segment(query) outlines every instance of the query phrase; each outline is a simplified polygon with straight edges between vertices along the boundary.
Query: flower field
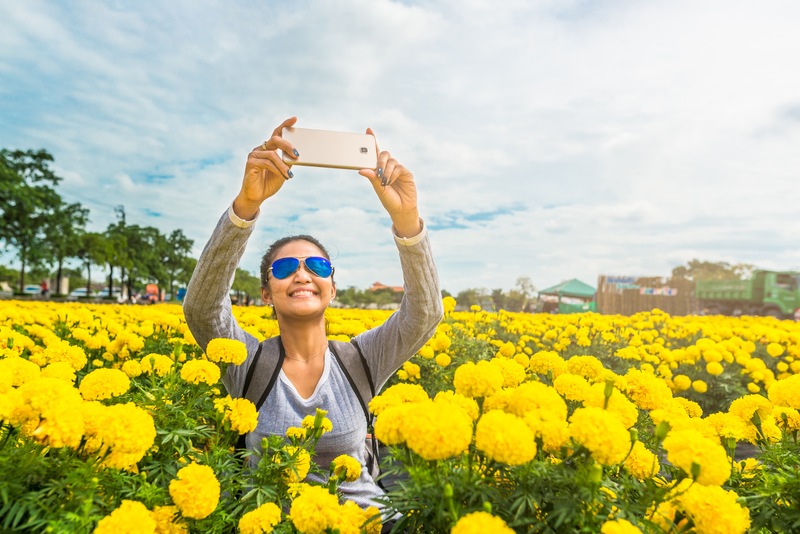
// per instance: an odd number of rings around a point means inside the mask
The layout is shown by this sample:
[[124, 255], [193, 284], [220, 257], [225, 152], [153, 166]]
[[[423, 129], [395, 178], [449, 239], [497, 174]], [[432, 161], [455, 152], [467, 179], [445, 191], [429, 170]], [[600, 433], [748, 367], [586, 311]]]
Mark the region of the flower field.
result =
[[[466, 534], [517, 532], [668, 532], [731, 533], [800, 531], [800, 326], [795, 322], [753, 317], [671, 317], [657, 310], [628, 317], [593, 314], [557, 315], [454, 310], [455, 301], [445, 297], [446, 315], [436, 334], [369, 405], [376, 418], [374, 434], [385, 447], [382, 464], [388, 492], [385, 505], [401, 514], [396, 531]], [[331, 426], [323, 411], [309, 414], [300, 426], [267, 441], [254, 469], [244, 469], [247, 453], [236, 448], [238, 436], [254, 428], [257, 414], [249, 401], [227, 397], [220, 381], [220, 369], [245, 357], [241, 343], [215, 339], [204, 354], [195, 343], [177, 305], [136, 306], [0, 301], [0, 530], [33, 532], [162, 533], [197, 532], [380, 533], [379, 512], [336, 498], [339, 485], [358, 476], [360, 464], [345, 455], [326, 466], [312, 462], [316, 442]], [[329, 337], [343, 341], [383, 322], [390, 312], [328, 309]], [[279, 333], [268, 308], [233, 308], [239, 324], [261, 340]], [[325, 486], [303, 482], [310, 471], [329, 475]]]

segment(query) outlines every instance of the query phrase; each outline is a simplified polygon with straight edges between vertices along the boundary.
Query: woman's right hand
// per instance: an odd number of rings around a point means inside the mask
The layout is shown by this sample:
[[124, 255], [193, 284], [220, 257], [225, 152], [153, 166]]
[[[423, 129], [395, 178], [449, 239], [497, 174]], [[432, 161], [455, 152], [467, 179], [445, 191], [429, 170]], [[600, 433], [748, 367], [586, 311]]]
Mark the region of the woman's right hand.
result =
[[287, 119], [273, 131], [272, 136], [261, 145], [253, 149], [248, 155], [242, 185], [239, 193], [233, 203], [233, 209], [237, 216], [245, 220], [252, 220], [258, 212], [263, 201], [275, 194], [292, 175], [291, 166], [284, 162], [279, 151], [289, 154], [294, 154], [294, 147], [287, 141], [282, 138], [282, 128], [293, 126], [297, 120], [296, 116]]

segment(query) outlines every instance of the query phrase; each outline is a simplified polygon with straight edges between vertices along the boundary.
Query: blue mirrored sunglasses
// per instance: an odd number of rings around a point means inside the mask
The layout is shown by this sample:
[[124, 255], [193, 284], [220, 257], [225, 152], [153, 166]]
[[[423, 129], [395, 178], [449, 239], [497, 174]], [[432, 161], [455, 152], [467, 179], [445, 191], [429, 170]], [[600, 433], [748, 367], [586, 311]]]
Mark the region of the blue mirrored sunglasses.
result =
[[326, 278], [332, 275], [334, 270], [329, 260], [323, 257], [315, 257], [311, 256], [303, 259], [291, 257], [281, 258], [274, 261], [268, 271], [277, 279], [284, 279], [297, 272], [302, 262], [307, 271], [321, 278]]

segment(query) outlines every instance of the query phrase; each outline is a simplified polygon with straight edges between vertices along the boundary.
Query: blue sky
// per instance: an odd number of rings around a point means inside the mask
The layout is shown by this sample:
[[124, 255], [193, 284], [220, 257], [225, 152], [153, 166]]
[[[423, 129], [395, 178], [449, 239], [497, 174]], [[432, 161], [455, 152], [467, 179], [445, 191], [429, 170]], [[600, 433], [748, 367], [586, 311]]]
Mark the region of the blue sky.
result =
[[[0, 148], [45, 148], [54, 155], [62, 195], [91, 209], [91, 229], [102, 230], [115, 219], [114, 206], [124, 205], [128, 222], [159, 227], [166, 234], [179, 227], [195, 242], [195, 255], [239, 189], [245, 156], [287, 116], [299, 116], [299, 126], [350, 131], [373, 127], [380, 145], [414, 171], [419, 187], [421, 213], [430, 228], [443, 288], [453, 293], [469, 288], [510, 289], [524, 275], [540, 290], [574, 277], [595, 286], [599, 275], [663, 276], [693, 258], [777, 269], [799, 268], [800, 138], [799, 3], [790, 0], [761, 2], [582, 0], [437, 0], [392, 2], [385, 0], [170, 2], [27, 2], [0, 1]], [[313, 233], [333, 252], [340, 287], [402, 283], [386, 216], [365, 179], [350, 171], [297, 168], [294, 179], [266, 204], [241, 266], [256, 273], [261, 249], [286, 233]]]

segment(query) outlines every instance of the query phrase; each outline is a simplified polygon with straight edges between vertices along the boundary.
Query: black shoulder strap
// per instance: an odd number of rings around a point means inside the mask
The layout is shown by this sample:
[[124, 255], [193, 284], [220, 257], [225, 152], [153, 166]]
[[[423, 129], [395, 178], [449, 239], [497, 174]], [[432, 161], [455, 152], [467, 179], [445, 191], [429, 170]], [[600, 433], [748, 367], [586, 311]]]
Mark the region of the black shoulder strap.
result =
[[329, 346], [332, 352], [346, 376], [352, 388], [358, 397], [369, 428], [372, 423], [372, 416], [368, 407], [369, 403], [376, 394], [374, 385], [367, 362], [357, 342], [354, 340], [350, 342], [329, 341]]
[[[247, 399], [254, 403], [257, 411], [261, 408], [273, 386], [279, 374], [286, 353], [278, 336], [265, 340], [260, 344], [246, 375], [242, 393], [242, 397]], [[265, 385], [264, 389], [259, 388], [260, 383]], [[250, 388], [251, 384], [255, 387]]]

